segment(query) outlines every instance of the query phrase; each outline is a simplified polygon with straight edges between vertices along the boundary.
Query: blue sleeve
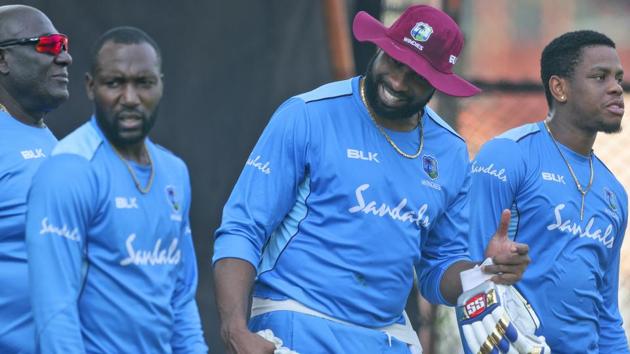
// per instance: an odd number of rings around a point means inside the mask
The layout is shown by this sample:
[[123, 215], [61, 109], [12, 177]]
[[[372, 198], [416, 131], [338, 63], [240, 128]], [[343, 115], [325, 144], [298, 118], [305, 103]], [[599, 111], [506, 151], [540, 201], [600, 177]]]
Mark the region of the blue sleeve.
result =
[[601, 290], [601, 294], [603, 298], [603, 307], [600, 311], [599, 332], [599, 351], [602, 353], [613, 353], [626, 354], [630, 353], [628, 345], [627, 336], [624, 330], [623, 323], [619, 310], [618, 303], [618, 290], [619, 276], [620, 252], [627, 225], [627, 195], [623, 192], [624, 198], [622, 214], [624, 218], [622, 228], [615, 239], [616, 244], [610, 252], [614, 252], [609, 264], [609, 268], [605, 270], [603, 285]]
[[468, 193], [470, 177], [467, 171], [468, 157], [465, 145], [462, 145], [460, 153], [461, 159], [455, 166], [460, 167], [460, 171], [451, 171], [455, 175], [460, 176], [460, 186], [450, 204], [446, 207], [446, 211], [438, 218], [426, 237], [422, 241], [421, 261], [416, 267], [421, 293], [431, 303], [449, 305], [440, 292], [440, 284], [445, 271], [452, 265], [459, 261], [469, 261], [470, 257], [467, 250], [466, 234], [468, 227]]
[[87, 264], [85, 252], [88, 226], [95, 209], [93, 203], [97, 189], [95, 180], [87, 160], [73, 155], [59, 155], [51, 158], [43, 163], [34, 178], [28, 199], [28, 208], [26, 226], [26, 239], [32, 308], [36, 327], [37, 346], [41, 353], [84, 353], [77, 302], [81, 291]]
[[223, 211], [222, 224], [215, 234], [213, 262], [229, 257], [242, 259], [249, 262], [256, 268], [259, 263], [262, 248], [270, 234], [282, 220], [295, 202], [299, 184], [305, 177], [307, 169], [306, 156], [308, 145], [308, 132], [306, 107], [302, 100], [293, 98], [282, 105], [275, 113], [259, 139], [248, 159]]
[[430, 302], [435, 304], [454, 305], [448, 303], [443, 297], [440, 290], [440, 284], [445, 271], [453, 264], [459, 261], [470, 260], [466, 245], [467, 211], [468, 207], [467, 194], [469, 179], [468, 176], [464, 185], [453, 203], [448, 206], [448, 211], [438, 219], [437, 223], [429, 234], [428, 238], [423, 241], [421, 262], [417, 269], [421, 294]]
[[204, 341], [200, 318], [195, 296], [197, 287], [197, 267], [190, 225], [189, 213], [191, 198], [190, 185], [187, 172], [186, 175], [186, 184], [185, 197], [186, 203], [184, 211], [184, 221], [182, 224], [181, 240], [182, 260], [177, 279], [176, 288], [171, 303], [174, 315], [174, 322], [173, 335], [171, 341], [171, 346], [174, 354], [183, 353], [207, 353], [208, 349]]
[[[526, 165], [517, 143], [511, 139], [496, 138], [485, 144], [479, 152], [471, 164], [470, 211], [469, 252], [473, 260], [480, 261], [485, 258], [485, 249], [490, 239], [497, 230], [503, 209], [512, 209], [518, 191], [526, 176]], [[511, 223], [507, 233], [513, 237], [515, 224]], [[512, 220], [516, 220], [517, 215], [512, 215]]]

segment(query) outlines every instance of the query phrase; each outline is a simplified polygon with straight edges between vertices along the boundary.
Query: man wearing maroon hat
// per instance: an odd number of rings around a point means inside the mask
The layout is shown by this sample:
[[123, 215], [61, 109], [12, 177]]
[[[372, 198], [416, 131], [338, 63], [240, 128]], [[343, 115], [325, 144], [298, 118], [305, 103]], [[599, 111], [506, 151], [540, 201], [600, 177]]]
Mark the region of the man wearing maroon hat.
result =
[[[451, 72], [463, 45], [463, 35], [453, 20], [444, 13], [429, 6], [411, 6], [389, 29], [365, 13], [358, 13], [352, 26], [357, 40], [374, 42], [380, 49], [370, 63], [365, 76], [328, 84], [288, 100], [276, 111], [251, 154], [224, 209], [222, 224], [216, 233], [213, 263], [218, 306], [221, 319], [221, 333], [230, 353], [272, 353], [275, 346], [253, 333], [270, 329], [285, 347], [301, 353], [420, 353], [420, 344], [403, 310], [416, 272], [422, 294], [434, 303], [453, 304], [462, 291], [459, 273], [474, 266], [467, 252], [467, 223], [468, 157], [465, 143], [427, 104], [436, 89], [453, 96], [472, 96], [480, 90]], [[509, 241], [506, 236], [510, 211], [504, 211], [500, 227], [485, 251], [495, 263], [484, 268], [497, 283], [512, 284], [520, 278], [529, 260], [527, 246]]]

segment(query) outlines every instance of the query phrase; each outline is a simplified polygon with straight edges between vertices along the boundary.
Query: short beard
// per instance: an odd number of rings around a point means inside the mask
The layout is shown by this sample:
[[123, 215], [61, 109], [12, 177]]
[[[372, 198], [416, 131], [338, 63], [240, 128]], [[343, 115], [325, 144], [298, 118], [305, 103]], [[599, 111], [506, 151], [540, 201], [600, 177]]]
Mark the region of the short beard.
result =
[[[378, 55], [378, 51], [372, 58], [369, 63], [365, 75], [365, 95], [370, 107], [378, 117], [391, 120], [403, 120], [408, 118], [417, 113], [421, 112], [432, 97], [435, 91], [434, 90], [426, 100], [420, 102], [407, 104], [399, 108], [391, 108], [382, 104], [378, 97], [377, 88], [378, 90], [378, 80], [374, 77], [373, 68], [375, 59]], [[415, 98], [411, 97], [408, 99], [412, 100]]]
[[[99, 106], [95, 105], [95, 113], [97, 122], [99, 126], [112, 145], [123, 148], [134, 145], [144, 140], [148, 135], [154, 125], [157, 118], [159, 108], [158, 106], [146, 120], [143, 119], [142, 131], [140, 135], [132, 138], [124, 138], [120, 135], [120, 131], [117, 126], [117, 120], [114, 122], [107, 122], [106, 119], [99, 118], [107, 115]], [[116, 126], [112, 126], [111, 123], [116, 124]]]
[[621, 124], [617, 125], [610, 125], [602, 124], [598, 127], [598, 131], [601, 132], [608, 134], [616, 134], [621, 132], [622, 131], [622, 127]]

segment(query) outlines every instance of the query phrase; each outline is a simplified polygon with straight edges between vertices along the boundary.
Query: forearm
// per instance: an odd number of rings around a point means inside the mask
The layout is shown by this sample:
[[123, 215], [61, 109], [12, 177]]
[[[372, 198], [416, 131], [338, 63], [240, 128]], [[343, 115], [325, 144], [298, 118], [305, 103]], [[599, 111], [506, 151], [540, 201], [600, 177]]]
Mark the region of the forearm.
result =
[[240, 259], [232, 258], [225, 258], [216, 262], [214, 266], [215, 295], [221, 323], [221, 333], [225, 340], [227, 335], [231, 332], [246, 330], [247, 326], [248, 314], [251, 292], [255, 275], [255, 268], [248, 262]]
[[442, 295], [447, 302], [451, 304], [456, 304], [458, 296], [462, 293], [462, 287], [460, 277], [460, 273], [464, 271], [472, 268], [477, 264], [470, 261], [459, 261], [452, 264], [444, 273], [440, 283], [440, 290]]

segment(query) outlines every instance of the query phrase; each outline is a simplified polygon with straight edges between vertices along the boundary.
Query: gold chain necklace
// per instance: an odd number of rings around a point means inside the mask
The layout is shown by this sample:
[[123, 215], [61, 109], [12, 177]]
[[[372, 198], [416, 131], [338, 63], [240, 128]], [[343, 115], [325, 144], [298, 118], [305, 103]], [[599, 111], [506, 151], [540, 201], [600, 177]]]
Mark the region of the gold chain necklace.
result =
[[594, 172], [592, 158], [592, 151], [589, 155], [590, 174], [589, 182], [585, 189], [583, 188], [579, 181], [570, 164], [562, 152], [548, 125], [547, 121], [545, 121], [544, 124], [552, 140], [560, 155], [564, 161], [575, 183], [578, 190], [581, 195], [580, 219], [583, 220], [584, 212], [585, 198], [586, 194], [590, 191], [592, 184], [594, 176]]
[[421, 118], [418, 112], [418, 122], [419, 128], [420, 144], [418, 149], [416, 153], [412, 154], [408, 154], [401, 150], [388, 135], [384, 128], [380, 126], [377, 122], [375, 118], [375, 114], [372, 110], [366, 98], [365, 93], [365, 82], [366, 78], [362, 78], [360, 85], [360, 92], [361, 98], [364, 104], [367, 108], [369, 115], [371, 119], [382, 134], [386, 139], [391, 146], [402, 156], [409, 159], [415, 159], [421, 154], [423, 147], [424, 140], [423, 139], [423, 126]]
[[137, 189], [141, 194], [145, 194], [149, 193], [153, 183], [155, 173], [153, 164], [150, 153], [149, 153], [147, 148], [146, 152], [148, 157], [150, 169], [151, 169], [149, 180], [146, 187], [142, 188], [141, 184], [132, 168], [130, 164], [121, 154], [116, 147], [112, 145], [112, 147], [117, 156], [120, 158], [129, 172]]

